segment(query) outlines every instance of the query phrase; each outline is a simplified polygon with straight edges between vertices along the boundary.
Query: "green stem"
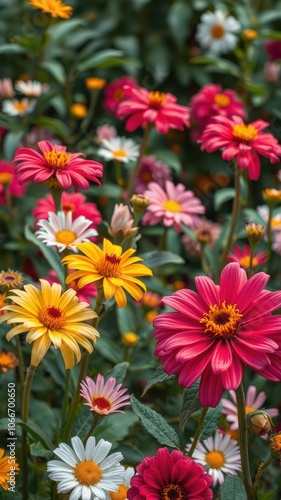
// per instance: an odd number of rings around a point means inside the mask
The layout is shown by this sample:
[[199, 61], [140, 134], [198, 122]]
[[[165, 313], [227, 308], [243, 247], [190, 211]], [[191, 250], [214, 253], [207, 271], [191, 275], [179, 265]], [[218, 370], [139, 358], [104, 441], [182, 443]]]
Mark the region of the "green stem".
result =
[[255, 499], [257, 495], [257, 487], [258, 489], [260, 479], [264, 471], [274, 460], [274, 459], [271, 455], [268, 460], [264, 463], [261, 464], [255, 478], [253, 488], [254, 497]]
[[227, 255], [233, 242], [233, 238], [240, 209], [241, 187], [240, 180], [241, 170], [235, 161], [235, 177], [234, 181], [235, 193], [234, 202], [233, 200], [232, 216], [229, 233], [227, 242], [222, 255], [221, 260], [221, 268], [225, 265]]
[[250, 278], [253, 274], [253, 265], [254, 249], [254, 245], [252, 244], [250, 244], [250, 256], [249, 269], [248, 274]]
[[62, 425], [64, 425], [66, 418], [68, 409], [69, 397], [69, 391], [70, 383], [71, 373], [70, 369], [67, 369], [65, 373], [65, 377], [64, 396], [63, 400], [62, 417]]
[[[28, 456], [27, 433], [23, 426], [22, 428], [22, 466], [23, 488], [23, 500], [27, 499], [29, 495], [28, 486], [28, 462], [27, 460]], [[28, 419], [28, 411], [29, 407], [30, 393], [32, 382], [36, 367], [31, 364], [28, 369], [25, 382], [23, 395], [22, 416], [22, 421], [27, 423]]]
[[24, 377], [24, 363], [23, 358], [20, 341], [18, 336], [17, 335], [15, 336], [16, 342], [16, 348], [17, 356], [19, 360], [19, 367], [18, 365], [19, 374], [20, 392], [19, 390], [20, 398], [20, 402], [22, 406], [23, 395]]
[[204, 421], [208, 410], [208, 407], [203, 407], [202, 410], [197, 426], [194, 436], [194, 440], [193, 441], [190, 449], [187, 455], [188, 456], [191, 458], [199, 440], [199, 439]]
[[128, 185], [128, 199], [130, 199], [134, 191], [136, 181], [139, 171], [142, 159], [145, 154], [149, 139], [150, 133], [153, 127], [152, 123], [148, 123], [145, 128], [144, 130], [144, 134], [142, 142], [140, 147], [140, 151], [139, 156], [135, 165], [132, 171], [131, 172]]
[[61, 196], [62, 192], [61, 191], [57, 191], [53, 190], [52, 193], [53, 198], [55, 206], [55, 210], [56, 212], [61, 211]]
[[85, 437], [83, 442], [85, 446], [87, 439], [91, 436], [92, 436], [94, 430], [97, 424], [101, 417], [99, 415], [93, 414], [93, 419], [92, 424], [90, 428]]
[[241, 384], [236, 390], [237, 409], [238, 415], [238, 422], [239, 442], [241, 461], [243, 480], [246, 493], [248, 500], [255, 500], [255, 496], [253, 492], [253, 487], [251, 478], [249, 462], [248, 453], [248, 443], [247, 428], [245, 406], [245, 398], [244, 394], [243, 385]]
[[271, 226], [272, 216], [272, 208], [273, 207], [269, 206], [269, 212], [267, 226], [267, 262], [271, 261], [270, 260], [271, 254], [272, 234]]

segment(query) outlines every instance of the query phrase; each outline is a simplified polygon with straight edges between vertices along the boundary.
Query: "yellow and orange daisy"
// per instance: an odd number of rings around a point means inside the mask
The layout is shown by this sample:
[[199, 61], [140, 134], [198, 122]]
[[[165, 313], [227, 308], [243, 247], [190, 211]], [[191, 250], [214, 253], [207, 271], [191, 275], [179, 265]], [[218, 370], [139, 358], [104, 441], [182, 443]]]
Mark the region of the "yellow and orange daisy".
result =
[[40, 10], [45, 13], [49, 14], [54, 18], [56, 18], [69, 19], [72, 15], [73, 8], [71, 6], [63, 4], [60, 0], [29, 0], [28, 4], [35, 8]]
[[0, 353], [0, 372], [5, 373], [19, 365], [19, 361], [18, 359], [13, 353], [4, 351], [5, 350], [1, 350]]
[[38, 366], [52, 344], [55, 348], [60, 350], [63, 357], [66, 369], [73, 367], [75, 362], [79, 362], [81, 358], [80, 344], [90, 353], [94, 350], [91, 342], [95, 342], [99, 334], [96, 329], [84, 322], [98, 316], [86, 302], [80, 302], [74, 290], [70, 289], [63, 293], [62, 286], [54, 282], [51, 286], [48, 281], [41, 279], [41, 289], [30, 284], [26, 285], [23, 290], [13, 290], [9, 297], [13, 300], [13, 304], [5, 306], [7, 313], [0, 317], [0, 323], [16, 324], [8, 333], [6, 337], [8, 341], [16, 335], [27, 332], [26, 343], [33, 343], [31, 355], [31, 365]]
[[13, 471], [17, 474], [19, 470], [19, 466], [17, 462], [12, 459], [13, 463], [11, 463], [11, 460], [9, 455], [7, 456], [3, 456], [5, 451], [4, 449], [0, 448], [0, 487], [6, 491], [8, 490], [9, 486], [8, 482], [6, 482], [11, 480], [11, 476], [9, 475], [11, 472], [11, 467], [13, 467]]
[[95, 283], [98, 288], [102, 288], [106, 299], [110, 299], [114, 297], [117, 303], [118, 307], [126, 307], [127, 301], [125, 290], [137, 301], [141, 299], [143, 295], [143, 291], [146, 292], [146, 287], [144, 283], [136, 278], [140, 276], [151, 276], [152, 272], [149, 268], [139, 262], [143, 260], [137, 256], [131, 257], [136, 251], [131, 248], [122, 253], [122, 247], [117, 245], [112, 244], [109, 240], [103, 239], [103, 250], [93, 243], [85, 243], [77, 244], [77, 248], [85, 255], [70, 255], [65, 257], [62, 261], [63, 264], [67, 264], [69, 269], [74, 270], [72, 274], [66, 278], [66, 284], [75, 279], [79, 279], [78, 284], [81, 288], [90, 283]]

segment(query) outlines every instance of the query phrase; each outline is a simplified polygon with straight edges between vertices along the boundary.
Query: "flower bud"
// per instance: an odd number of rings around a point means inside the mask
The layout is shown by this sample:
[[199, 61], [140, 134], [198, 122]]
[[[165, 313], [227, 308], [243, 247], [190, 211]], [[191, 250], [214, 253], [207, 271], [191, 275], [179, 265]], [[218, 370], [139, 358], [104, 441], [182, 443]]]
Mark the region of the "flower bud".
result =
[[138, 231], [139, 227], [133, 227], [134, 221], [127, 205], [123, 205], [122, 203], [115, 205], [109, 228], [108, 229], [109, 234], [114, 237], [114, 239], [119, 241], [119, 242], [123, 241], [127, 237], [132, 236], [132, 237], [136, 235]]
[[86, 87], [90, 90], [99, 90], [105, 87], [106, 83], [107, 83], [105, 79], [96, 77], [90, 77], [85, 79], [85, 83]]
[[144, 212], [149, 205], [150, 203], [150, 199], [141, 194], [133, 194], [130, 200], [130, 202], [135, 211], [135, 212], [140, 213]]
[[250, 244], [258, 244], [261, 239], [264, 233], [265, 229], [265, 227], [260, 224], [254, 223], [248, 223], [246, 227], [246, 231], [248, 238]]
[[269, 445], [271, 452], [272, 456], [277, 459], [281, 460], [281, 432], [278, 432], [280, 433], [271, 436]]
[[139, 340], [138, 336], [135, 333], [131, 332], [127, 332], [129, 333], [125, 333], [122, 335], [122, 339], [123, 345], [125, 345], [127, 347], [131, 347], [137, 345], [139, 341]]
[[257, 31], [252, 29], [247, 29], [243, 31], [243, 36], [245, 39], [250, 41], [256, 39], [258, 35]]
[[72, 115], [79, 119], [83, 119], [88, 113], [88, 109], [84, 104], [80, 103], [75, 103], [70, 107], [70, 111]]
[[250, 430], [255, 434], [259, 436], [262, 436], [269, 433], [273, 430], [274, 426], [274, 425], [271, 418], [266, 412], [260, 411], [256, 411], [248, 414], [247, 417], [249, 424]]
[[267, 188], [262, 192], [263, 200], [272, 208], [273, 208], [279, 204], [281, 203], [281, 190], [278, 190], [274, 188]]

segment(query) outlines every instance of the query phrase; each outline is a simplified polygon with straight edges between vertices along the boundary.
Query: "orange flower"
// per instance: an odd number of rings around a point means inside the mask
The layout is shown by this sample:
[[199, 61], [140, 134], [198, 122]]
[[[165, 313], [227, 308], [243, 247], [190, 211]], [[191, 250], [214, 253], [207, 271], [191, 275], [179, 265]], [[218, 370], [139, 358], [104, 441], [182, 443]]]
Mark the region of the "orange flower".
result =
[[19, 361], [17, 357], [12, 353], [10, 352], [6, 352], [2, 350], [1, 352], [0, 350], [0, 373], [1, 371], [4, 373], [8, 372], [8, 370], [15, 368], [19, 363]]
[[68, 19], [72, 16], [72, 12], [73, 8], [70, 6], [66, 5], [61, 2], [61, 0], [29, 0], [28, 4], [35, 8], [40, 10], [45, 13], [50, 14], [53, 18], [57, 18]]
[[14, 467], [13, 472], [18, 473], [19, 469], [19, 465], [17, 464], [16, 460], [12, 459], [14, 463], [10, 463], [10, 456], [3, 456], [5, 450], [0, 448], [0, 487], [4, 489], [6, 491], [8, 490], [9, 486], [7, 482], [11, 480], [11, 478], [9, 474], [11, 471], [11, 467]]

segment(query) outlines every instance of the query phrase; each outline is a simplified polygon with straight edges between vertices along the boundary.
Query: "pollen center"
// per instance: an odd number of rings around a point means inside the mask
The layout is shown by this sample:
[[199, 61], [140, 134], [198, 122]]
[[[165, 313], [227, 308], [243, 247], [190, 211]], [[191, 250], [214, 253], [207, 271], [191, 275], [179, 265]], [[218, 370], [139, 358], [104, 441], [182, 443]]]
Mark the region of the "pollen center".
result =
[[12, 181], [13, 177], [14, 176], [10, 173], [6, 172], [1, 172], [0, 175], [0, 184], [8, 184]]
[[14, 103], [14, 108], [18, 111], [25, 111], [27, 108], [27, 103], [26, 103], [22, 101], [17, 101], [15, 102]]
[[206, 229], [199, 229], [195, 231], [196, 237], [198, 241], [202, 243], [206, 243], [207, 244], [212, 242], [212, 236], [210, 231]]
[[126, 486], [122, 485], [118, 485], [119, 489], [119, 491], [117, 492], [109, 492], [109, 496], [111, 500], [127, 500], [127, 493], [128, 489]]
[[173, 212], [180, 212], [181, 210], [181, 205], [177, 202], [173, 200], [166, 200], [163, 204], [163, 206], [166, 211]]
[[227, 107], [230, 103], [230, 98], [224, 94], [222, 93], [217, 93], [214, 97], [214, 103], [221, 108], [223, 108]]
[[95, 407], [95, 406], [99, 408], [98, 409], [102, 411], [104, 410], [108, 410], [111, 408], [111, 404], [110, 404], [109, 400], [103, 397], [94, 397], [92, 400], [92, 406]]
[[164, 92], [154, 91], [150, 91], [149, 94], [149, 105], [152, 107], [156, 108], [160, 108], [163, 106], [164, 106], [166, 99], [165, 93]]
[[256, 409], [250, 406], [246, 406], [245, 409], [246, 416], [249, 412], [250, 413], [256, 411]]
[[[250, 267], [250, 256], [243, 256], [245, 257], [241, 257], [239, 261], [241, 267], [244, 267], [242, 268], [246, 269]], [[252, 260], [252, 267], [256, 267], [259, 263], [257, 258], [254, 256]]]
[[224, 466], [225, 462], [225, 458], [223, 453], [218, 451], [210, 451], [205, 457], [205, 459], [208, 465], [214, 469], [219, 469]]
[[118, 150], [113, 150], [112, 153], [115, 158], [122, 157], [122, 158], [126, 158], [127, 156], [127, 152], [125, 150], [121, 149], [116, 149]]
[[278, 435], [273, 436], [272, 440], [273, 444], [273, 447], [274, 451], [278, 451], [281, 452], [281, 436], [280, 434], [276, 434]]
[[66, 215], [69, 211], [70, 212], [74, 213], [75, 211], [75, 205], [72, 203], [63, 203], [62, 205], [62, 209]]
[[56, 241], [65, 245], [68, 245], [72, 243], [77, 239], [77, 235], [73, 231], [67, 230], [61, 230], [63, 231], [58, 231], [56, 234]]
[[66, 316], [63, 311], [59, 308], [55, 306], [48, 306], [46, 307], [45, 307], [39, 312], [38, 317], [42, 324], [47, 327], [51, 329], [57, 329], [61, 328], [64, 324], [66, 319]]
[[239, 311], [236, 306], [236, 304], [232, 305], [226, 305], [225, 300], [220, 307], [216, 304], [210, 307], [208, 313], [204, 313], [203, 317], [200, 321], [205, 327], [204, 333], [211, 335], [216, 338], [220, 339], [224, 338], [227, 339], [236, 335], [239, 326], [239, 322], [243, 315], [239, 313]]
[[224, 36], [225, 32], [225, 31], [224, 27], [220, 24], [216, 24], [212, 26], [211, 30], [211, 34], [212, 38], [216, 39], [220, 39]]
[[114, 91], [113, 96], [114, 101], [119, 102], [123, 99], [124, 95], [124, 93], [122, 89], [123, 88], [118, 88]]
[[97, 464], [93, 461], [89, 460], [85, 460], [77, 464], [74, 470], [74, 474], [79, 483], [83, 485], [88, 486], [95, 485], [100, 479], [102, 475], [102, 471], [98, 464]]
[[232, 133], [234, 138], [238, 139], [241, 141], [249, 142], [256, 138], [258, 134], [258, 130], [252, 125], [251, 124], [247, 125], [243, 123], [239, 124], [237, 124], [233, 126]]
[[64, 168], [69, 162], [71, 157], [71, 154], [63, 151], [57, 151], [54, 150], [44, 153], [44, 156], [46, 161], [50, 167], [60, 169]]
[[180, 485], [176, 484], [169, 484], [164, 487], [161, 491], [161, 500], [184, 500], [186, 497], [185, 493], [183, 489]]
[[96, 266], [98, 273], [104, 277], [111, 278], [113, 277], [118, 278], [119, 276], [119, 270], [120, 258], [114, 254], [110, 255], [106, 254], [105, 258], [98, 262]]

